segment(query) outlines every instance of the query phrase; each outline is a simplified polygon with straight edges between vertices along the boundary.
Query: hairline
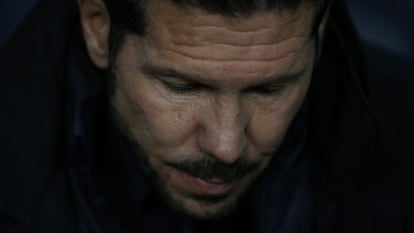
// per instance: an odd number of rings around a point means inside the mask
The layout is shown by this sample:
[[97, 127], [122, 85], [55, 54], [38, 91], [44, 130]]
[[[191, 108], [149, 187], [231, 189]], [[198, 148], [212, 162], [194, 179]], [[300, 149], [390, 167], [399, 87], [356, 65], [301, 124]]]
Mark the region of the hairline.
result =
[[[328, 6], [323, 5], [321, 4], [313, 3], [309, 0], [304, 0], [300, 1], [296, 7], [291, 8], [285, 7], [287, 8], [278, 7], [274, 9], [254, 9], [251, 13], [247, 14], [228, 14], [217, 12], [211, 11], [190, 3], [185, 3], [182, 5], [172, 0], [168, 0], [175, 6], [179, 7], [183, 7], [189, 9], [195, 9], [200, 10], [209, 14], [216, 14], [233, 19], [245, 19], [253, 16], [258, 13], [259, 14], [269, 13], [272, 12], [276, 14], [279, 13], [289, 12], [293, 13], [297, 11], [303, 4], [310, 4], [310, 7], [312, 7], [314, 12], [311, 27], [310, 39], [318, 35], [317, 30], [322, 20]], [[134, 29], [128, 28], [118, 30], [114, 27], [121, 25], [115, 25], [111, 19], [110, 33], [109, 38], [109, 61], [110, 65], [114, 63], [117, 55], [119, 51], [125, 43], [125, 39], [128, 34], [133, 34], [140, 36], [145, 37], [148, 31], [149, 19], [147, 3], [151, 0], [140, 0], [138, 6], [142, 12], [142, 26], [141, 31], [134, 31]], [[324, 3], [332, 1], [333, 0], [328, 0]]]

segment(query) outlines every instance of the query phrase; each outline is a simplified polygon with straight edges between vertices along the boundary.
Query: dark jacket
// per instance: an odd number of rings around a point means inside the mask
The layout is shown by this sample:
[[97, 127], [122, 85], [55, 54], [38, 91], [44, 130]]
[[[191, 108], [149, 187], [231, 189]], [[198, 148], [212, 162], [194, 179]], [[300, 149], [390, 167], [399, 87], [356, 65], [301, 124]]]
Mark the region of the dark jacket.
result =
[[[17, 32], [0, 52], [0, 104], [1, 108], [0, 121], [0, 233], [59, 232], [63, 233], [122, 232], [121, 226], [108, 215], [106, 202], [99, 193], [99, 182], [90, 182], [90, 176], [100, 176], [93, 168], [94, 164], [84, 155], [89, 153], [77, 144], [84, 143], [92, 145], [90, 150], [99, 150], [100, 146], [97, 138], [101, 130], [93, 119], [105, 108], [105, 100], [99, 97], [99, 87], [85, 83], [88, 114], [77, 117], [73, 96], [72, 84], [68, 77], [70, 72], [77, 72], [67, 65], [73, 52], [71, 38], [81, 38], [75, 1], [61, 1], [43, 0], [25, 21]], [[388, 55], [395, 64], [380, 74], [366, 67], [356, 34], [340, 1], [333, 10], [324, 44], [321, 60], [314, 74], [308, 98], [309, 104], [309, 138], [303, 157], [310, 158], [312, 169], [312, 232], [414, 232], [412, 169], [414, 153], [412, 144], [414, 140], [412, 79], [406, 79], [402, 62], [395, 62], [397, 58]], [[86, 142], [77, 142], [74, 117], [88, 118], [87, 132], [91, 132]], [[101, 74], [88, 59], [79, 62], [78, 66], [93, 79]], [[271, 211], [259, 213], [268, 222], [261, 228], [263, 232], [273, 232]]]

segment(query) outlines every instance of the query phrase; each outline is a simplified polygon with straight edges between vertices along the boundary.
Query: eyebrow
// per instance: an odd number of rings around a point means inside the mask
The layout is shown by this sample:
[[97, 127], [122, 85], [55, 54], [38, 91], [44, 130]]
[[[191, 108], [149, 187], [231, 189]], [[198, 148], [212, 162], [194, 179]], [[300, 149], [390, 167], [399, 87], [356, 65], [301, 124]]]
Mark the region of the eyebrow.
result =
[[[163, 77], [167, 77], [195, 84], [198, 84], [208, 86], [214, 86], [208, 83], [208, 79], [201, 76], [194, 75], [178, 71], [174, 69], [168, 68], [163, 68], [155, 66], [149, 65], [148, 64], [141, 67], [142, 70], [145, 74], [158, 79], [162, 79]], [[255, 88], [267, 85], [285, 85], [296, 82], [303, 77], [307, 70], [306, 68], [294, 73], [278, 76], [270, 76], [249, 87], [246, 87], [246, 89]], [[204, 82], [199, 80], [205, 80]]]
[[204, 78], [200, 76], [192, 75], [177, 71], [178, 70], [167, 68], [160, 68], [155, 66], [149, 65], [145, 65], [141, 67], [142, 71], [147, 75], [158, 78], [167, 77], [168, 77], [185, 81], [193, 83], [201, 83], [200, 80], [205, 80]]

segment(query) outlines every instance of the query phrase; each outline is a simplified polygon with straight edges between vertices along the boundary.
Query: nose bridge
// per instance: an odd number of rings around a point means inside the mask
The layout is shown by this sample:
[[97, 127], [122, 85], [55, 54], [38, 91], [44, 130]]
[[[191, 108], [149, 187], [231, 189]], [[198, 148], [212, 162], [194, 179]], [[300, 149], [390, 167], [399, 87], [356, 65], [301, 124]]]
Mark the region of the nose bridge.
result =
[[246, 148], [246, 141], [247, 143], [245, 132], [246, 124], [245, 120], [246, 118], [241, 101], [236, 95], [223, 95], [221, 96], [217, 96], [212, 103], [211, 109], [212, 113], [206, 121], [203, 138], [204, 142], [203, 141], [204, 148], [208, 153], [227, 163], [235, 162], [243, 153]]

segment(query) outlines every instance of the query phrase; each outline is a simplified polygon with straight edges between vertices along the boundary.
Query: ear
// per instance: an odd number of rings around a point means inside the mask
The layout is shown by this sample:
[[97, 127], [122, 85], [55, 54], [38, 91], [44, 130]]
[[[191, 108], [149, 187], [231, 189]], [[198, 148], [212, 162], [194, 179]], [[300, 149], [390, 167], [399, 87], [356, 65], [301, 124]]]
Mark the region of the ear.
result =
[[109, 47], [108, 43], [110, 28], [110, 18], [103, 0], [78, 0], [78, 4], [80, 12], [80, 16], [81, 24], [88, 52], [90, 57], [96, 66], [100, 68], [104, 69], [108, 67], [109, 54]]

